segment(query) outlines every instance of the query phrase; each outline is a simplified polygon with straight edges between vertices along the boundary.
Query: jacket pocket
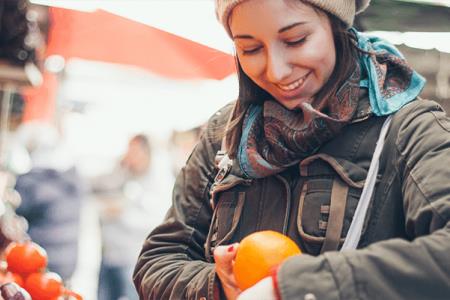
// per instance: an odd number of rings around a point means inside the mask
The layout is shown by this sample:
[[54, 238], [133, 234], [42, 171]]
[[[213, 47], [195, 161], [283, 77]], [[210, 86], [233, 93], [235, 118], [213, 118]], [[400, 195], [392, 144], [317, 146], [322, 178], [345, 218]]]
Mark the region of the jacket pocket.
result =
[[245, 200], [245, 192], [233, 188], [233, 190], [221, 192], [218, 196], [217, 206], [215, 206], [205, 246], [206, 257], [210, 260], [215, 247], [220, 245], [227, 244], [232, 240], [233, 235], [237, 229], [242, 212]]
[[326, 251], [337, 250], [342, 244], [349, 228], [361, 194], [367, 171], [357, 165], [347, 161], [337, 159], [325, 154], [318, 154], [305, 159], [300, 165], [301, 176], [305, 179], [298, 199], [299, 203], [297, 218], [297, 228], [308, 253], [315, 254]]

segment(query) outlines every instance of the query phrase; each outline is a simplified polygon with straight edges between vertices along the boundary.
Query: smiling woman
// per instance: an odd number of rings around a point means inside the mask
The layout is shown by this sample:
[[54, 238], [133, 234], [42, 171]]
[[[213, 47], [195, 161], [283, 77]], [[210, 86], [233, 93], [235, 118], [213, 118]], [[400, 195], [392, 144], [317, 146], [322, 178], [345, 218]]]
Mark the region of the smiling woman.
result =
[[[235, 44], [239, 81], [239, 98], [212, 116], [202, 137], [178, 177], [174, 188], [173, 204], [164, 221], [146, 239], [134, 273], [135, 284], [142, 299], [349, 299], [447, 299], [449, 292], [450, 267], [446, 263], [450, 249], [450, 189], [447, 183], [450, 178], [450, 142], [449, 119], [437, 103], [418, 97], [426, 81], [409, 66], [395, 47], [381, 39], [362, 34], [352, 27], [354, 16], [368, 6], [370, 0], [216, 0], [216, 15]], [[251, 233], [271, 229], [290, 237], [301, 249], [302, 255], [294, 255], [272, 270], [272, 274], [244, 291], [240, 289], [233, 272], [240, 241]]]

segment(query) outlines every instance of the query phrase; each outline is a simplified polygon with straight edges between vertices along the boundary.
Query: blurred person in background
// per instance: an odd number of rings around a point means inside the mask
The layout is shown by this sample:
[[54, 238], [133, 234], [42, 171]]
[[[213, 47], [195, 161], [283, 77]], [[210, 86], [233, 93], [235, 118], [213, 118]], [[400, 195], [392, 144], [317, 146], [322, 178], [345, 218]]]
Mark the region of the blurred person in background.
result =
[[142, 133], [131, 138], [128, 143], [128, 147], [122, 158], [111, 172], [92, 179], [91, 184], [92, 192], [97, 199], [101, 221], [102, 247], [102, 260], [99, 281], [99, 300], [130, 300], [139, 299], [132, 283], [132, 271], [137, 259], [142, 243], [150, 230], [162, 221], [166, 209], [162, 200], [160, 177], [152, 171], [153, 167], [151, 146], [148, 138]]
[[27, 172], [18, 176], [15, 188], [21, 196], [22, 201], [16, 212], [26, 218], [29, 224], [28, 232], [32, 240], [42, 246], [47, 252], [49, 259], [48, 270], [58, 273], [66, 282], [70, 279], [76, 267], [78, 252], [80, 213], [81, 205], [87, 194], [87, 186], [80, 176], [68, 151], [63, 145], [60, 134], [54, 126], [46, 123], [26, 122], [17, 129], [16, 140], [23, 145], [29, 152], [31, 160], [31, 169]]

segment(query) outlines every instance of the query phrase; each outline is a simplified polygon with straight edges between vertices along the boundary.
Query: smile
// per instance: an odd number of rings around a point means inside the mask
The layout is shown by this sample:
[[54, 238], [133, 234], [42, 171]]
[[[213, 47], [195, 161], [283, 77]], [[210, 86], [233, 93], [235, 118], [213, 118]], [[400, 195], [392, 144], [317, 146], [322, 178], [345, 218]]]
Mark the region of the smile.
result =
[[291, 91], [296, 89], [300, 87], [304, 82], [310, 73], [306, 74], [306, 75], [299, 79], [294, 82], [287, 85], [276, 84], [281, 90], [286, 91]]

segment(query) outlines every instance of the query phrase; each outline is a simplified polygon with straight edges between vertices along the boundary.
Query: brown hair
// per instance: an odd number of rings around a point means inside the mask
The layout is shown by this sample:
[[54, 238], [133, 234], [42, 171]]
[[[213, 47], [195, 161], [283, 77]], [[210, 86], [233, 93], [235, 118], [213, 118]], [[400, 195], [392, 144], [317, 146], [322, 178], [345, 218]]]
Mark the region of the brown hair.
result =
[[[327, 13], [330, 20], [336, 51], [336, 63], [330, 79], [322, 88], [317, 95], [318, 103], [326, 103], [327, 99], [336, 93], [344, 81], [347, 80], [355, 69], [359, 52], [354, 34], [348, 31], [345, 24], [334, 15]], [[247, 110], [250, 105], [260, 103], [273, 98], [270, 94], [255, 84], [244, 72], [236, 55], [236, 62], [238, 74], [239, 88], [239, 94], [225, 132], [225, 140], [229, 157], [233, 159], [236, 155], [241, 137], [244, 117]], [[325, 13], [319, 9], [315, 8], [319, 13]]]

